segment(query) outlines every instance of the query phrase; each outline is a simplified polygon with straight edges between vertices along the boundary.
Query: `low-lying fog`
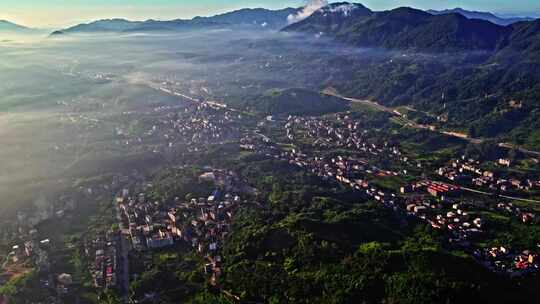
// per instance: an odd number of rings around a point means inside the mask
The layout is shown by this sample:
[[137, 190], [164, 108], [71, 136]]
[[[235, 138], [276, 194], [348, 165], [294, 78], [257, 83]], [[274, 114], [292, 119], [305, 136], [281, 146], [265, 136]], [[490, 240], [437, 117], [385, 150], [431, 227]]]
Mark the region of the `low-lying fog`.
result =
[[372, 60], [383, 60], [392, 54], [377, 51], [336, 46], [323, 40], [283, 33], [236, 29], [226, 30], [196, 31], [170, 34], [97, 35], [73, 37], [27, 39], [24, 43], [14, 38], [0, 42], [0, 165], [0, 208], [23, 205], [73, 185], [77, 180], [138, 169], [151, 159], [163, 159], [160, 151], [125, 141], [122, 133], [144, 131], [159, 106], [182, 107], [183, 98], [160, 90], [165, 87], [190, 97], [217, 100], [234, 105], [241, 105], [269, 89], [298, 87], [318, 90], [335, 82], [346, 82], [349, 75]]

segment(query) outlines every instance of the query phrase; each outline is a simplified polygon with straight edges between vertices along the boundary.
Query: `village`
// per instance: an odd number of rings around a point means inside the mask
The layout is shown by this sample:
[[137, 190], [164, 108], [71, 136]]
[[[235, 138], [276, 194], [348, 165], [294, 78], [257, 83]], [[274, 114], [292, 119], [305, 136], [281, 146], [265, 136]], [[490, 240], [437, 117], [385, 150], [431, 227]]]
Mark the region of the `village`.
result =
[[[55, 237], [48, 238], [49, 228], [43, 228], [44, 223], [61, 222], [66, 222], [70, 220], [74, 211], [78, 208], [76, 201], [71, 196], [60, 196], [56, 202], [52, 203], [47, 202], [46, 198], [42, 198], [38, 205], [42, 207], [36, 212], [18, 211], [14, 225], [14, 230], [6, 230], [2, 233], [4, 238], [9, 238], [16, 241], [15, 242], [2, 265], [2, 276], [0, 280], [2, 284], [15, 278], [33, 273], [36, 277], [37, 283], [43, 294], [47, 294], [49, 303], [61, 303], [60, 298], [72, 291], [75, 282], [72, 273], [66, 273], [64, 267], [59, 267], [58, 252], [62, 246]], [[86, 194], [92, 190], [88, 189], [78, 189]]]
[[85, 253], [93, 263], [90, 264], [90, 272], [92, 277], [94, 288], [115, 289], [118, 285], [118, 270], [120, 257], [118, 247], [119, 241], [119, 235], [111, 231], [101, 233], [85, 245]]
[[[237, 139], [239, 132], [239, 123], [243, 116], [215, 103], [199, 101], [201, 102], [187, 102], [178, 107], [162, 106], [153, 108], [151, 113], [147, 113], [147, 119], [141, 119], [139, 114], [133, 113], [125, 113], [124, 117], [126, 124], [117, 125], [115, 131], [118, 144], [131, 149], [140, 146], [144, 149], [154, 153], [166, 153], [182, 151], [187, 146], [187, 152], [194, 152], [201, 151], [210, 145], [221, 144], [228, 141]], [[135, 119], [138, 127], [135, 128], [128, 126]]]
[[[437, 174], [451, 181], [464, 185], [473, 186], [481, 190], [491, 191], [509, 194], [526, 194], [532, 191], [540, 189], [540, 180], [535, 180], [523, 177], [510, 177], [504, 178], [494, 171], [482, 169], [484, 165], [480, 161], [462, 156], [462, 158], [451, 160], [447, 166], [441, 167], [437, 170]], [[500, 171], [511, 167], [512, 163], [511, 159], [501, 158], [496, 161], [497, 170]]]
[[[381, 163], [394, 162], [399, 166], [420, 168], [423, 166], [418, 162], [414, 162], [403, 154], [397, 145], [388, 142], [380, 141], [375, 141], [367, 136], [367, 130], [361, 128], [360, 123], [348, 114], [336, 114], [333, 120], [329, 119], [297, 117], [292, 116], [288, 117], [284, 128], [288, 139], [297, 142], [307, 139], [311, 141], [313, 146], [324, 149], [352, 149], [359, 153], [363, 153], [365, 157], [374, 158], [382, 158]], [[403, 173], [407, 173], [406, 169]]]
[[[221, 267], [222, 259], [220, 252], [224, 242], [230, 230], [230, 226], [236, 212], [241, 206], [249, 203], [239, 196], [247, 191], [254, 191], [248, 186], [243, 184], [240, 178], [233, 172], [225, 170], [210, 169], [199, 177], [201, 182], [210, 182], [217, 186], [207, 197], [177, 198], [167, 202], [150, 200], [144, 192], [129, 196], [129, 190], [125, 189], [116, 199], [120, 211], [121, 227], [125, 227], [122, 232], [129, 240], [133, 249], [137, 251], [150, 251], [165, 248], [170, 248], [181, 243], [187, 245], [200, 255], [205, 259], [204, 273], [209, 279], [209, 283], [214, 286], [218, 285], [219, 279], [223, 272]], [[95, 262], [101, 276], [103, 268], [101, 260]]]
[[76, 209], [75, 201], [66, 197], [61, 197], [56, 203], [52, 204], [47, 203], [45, 198], [42, 199], [41, 209], [37, 212], [31, 213], [23, 211], [17, 212], [16, 220], [12, 231], [7, 230], [3, 231], [3, 238], [9, 238], [19, 240], [14, 244], [2, 265], [2, 268], [7, 275], [6, 279], [10, 279], [10, 276], [17, 276], [31, 271], [35, 269], [39, 275], [41, 287], [47, 289], [54, 290], [58, 295], [67, 293], [72, 282], [71, 275], [66, 273], [58, 273], [51, 262], [51, 256], [54, 252], [55, 244], [40, 230], [39, 226], [42, 222], [54, 220], [61, 221]]
[[[128, 189], [122, 190], [115, 201], [121, 236], [109, 231], [93, 236], [85, 241], [85, 254], [90, 263], [89, 268], [95, 289], [118, 289], [125, 295], [130, 274], [126, 266], [127, 252], [131, 250], [143, 251], [170, 247], [180, 242], [190, 243], [197, 252], [206, 257], [207, 263], [205, 270], [212, 278], [212, 282], [216, 282], [221, 270], [219, 266], [221, 258], [218, 253], [223, 239], [227, 233], [232, 214], [240, 202], [238, 196], [230, 197], [230, 193], [250, 193], [255, 190], [238, 182], [237, 178], [229, 172], [214, 170], [200, 178], [218, 183], [221, 189], [229, 191], [223, 195], [217, 189], [210, 197], [192, 199], [186, 202], [179, 200], [167, 203], [150, 201], [143, 191], [132, 197]], [[116, 143], [133, 151], [141, 149], [166, 156], [205, 151], [211, 146], [238, 140], [242, 123], [247, 118], [243, 113], [218, 102], [198, 100], [183, 94], [166, 82], [162, 82], [154, 88], [158, 91], [181, 98], [185, 101], [177, 106], [160, 105], [151, 109], [144, 114], [133, 112], [122, 112], [122, 120], [138, 122], [134, 126], [117, 123], [115, 129]], [[115, 182], [127, 185], [130, 181], [127, 177]]]
[[[154, 109], [159, 118], [137, 133], [129, 132], [118, 126], [116, 135], [124, 145], [145, 144], [157, 154], [168, 150], [196, 153], [205, 151], [210, 146], [233, 142], [238, 144], [240, 150], [289, 163], [293, 167], [308, 172], [332, 184], [339, 184], [356, 192], [359, 199], [371, 200], [393, 211], [399, 218], [419, 220], [444, 235], [444, 246], [450, 250], [460, 250], [491, 271], [514, 277], [540, 272], [539, 243], [535, 248], [515, 247], [503, 242], [495, 244], [490, 241], [494, 234], [490, 213], [508, 217], [522, 225], [539, 225], [539, 215], [531, 209], [518, 206], [510, 199], [493, 195], [479, 200], [466, 186], [496, 194], [503, 193], [511, 195], [538, 190], [540, 182], [529, 178], [508, 177], [486, 169], [479, 161], [464, 157], [452, 160], [435, 171], [408, 154], [397, 142], [390, 142], [373, 135], [349, 113], [341, 113], [328, 117], [307, 117], [291, 116], [280, 118], [268, 116], [251, 129], [241, 125], [246, 118], [244, 114], [214, 102], [191, 101], [182, 108], [159, 107]], [[149, 252], [186, 246], [204, 259], [204, 274], [210, 285], [219, 288], [220, 278], [224, 275], [222, 250], [238, 210], [248, 204], [260, 205], [248, 199], [256, 192], [233, 171], [206, 167], [198, 181], [212, 183], [215, 187], [205, 197], [179, 197], [166, 201], [153, 199], [145, 187], [134, 187], [132, 181], [146, 179], [135, 171], [132, 176], [114, 175], [112, 183], [93, 187], [82, 188], [78, 190], [90, 197], [103, 193], [118, 192], [113, 202], [118, 229], [106, 229], [84, 240], [83, 249], [94, 288], [102, 291], [117, 290], [124, 296], [128, 293], [130, 278], [128, 255], [130, 251]], [[50, 270], [49, 255], [52, 240], [36, 238], [37, 233], [34, 226], [50, 218], [60, 218], [76, 209], [74, 200], [67, 199], [65, 203], [31, 216], [21, 213], [18, 220], [21, 225], [13, 234], [19, 234], [21, 242], [13, 246], [8, 262], [14, 265], [30, 260], [41, 272], [43, 288], [56, 290], [58, 295], [68, 293], [75, 282], [72, 274]], [[511, 161], [502, 158], [497, 161], [500, 171], [511, 166]]]
[[[540, 244], [535, 248], [510, 248], [504, 244], [494, 247], [478, 247], [474, 244], [487, 241], [490, 235], [490, 223], [483, 214], [485, 210], [511, 216], [524, 225], [539, 225], [540, 218], [535, 212], [518, 208], [506, 199], [499, 199], [496, 204], [487, 201], [469, 200], [461, 187], [434, 180], [424, 179], [402, 185], [398, 190], [382, 188], [371, 181], [375, 178], [402, 176], [413, 170], [422, 169], [422, 164], [403, 155], [399, 146], [384, 142], [378, 145], [363, 137], [364, 131], [346, 115], [337, 115], [337, 120], [332, 122], [319, 118], [288, 117], [283, 123], [284, 133], [293, 145], [291, 149], [282, 149], [269, 138], [256, 132], [243, 138], [241, 148], [284, 161], [294, 166], [312, 173], [329, 182], [342, 184], [359, 192], [364, 198], [374, 200], [404, 217], [413, 217], [425, 222], [434, 229], [442, 231], [446, 236], [446, 246], [465, 251], [475, 258], [480, 264], [493, 271], [513, 276], [519, 276], [540, 271], [540, 261], [537, 256]], [[331, 157], [325, 156], [314, 148], [326, 150], [345, 149], [352, 152]], [[396, 171], [380, 169], [379, 164], [399, 163], [390, 167], [402, 169]], [[299, 145], [307, 150], [316, 152], [300, 152]], [[312, 138], [312, 143], [306, 143], [305, 137]], [[484, 172], [479, 171], [478, 175], [485, 177]]]
[[180, 142], [184, 143], [190, 147], [190, 151], [196, 151], [208, 146], [225, 142], [235, 139], [238, 133], [239, 123], [242, 119], [242, 115], [231, 111], [224, 107], [215, 104], [211, 102], [201, 102], [197, 103], [189, 103], [183, 113], [167, 113], [167, 119], [162, 119], [145, 135], [162, 137], [169, 141], [169, 147], [172, 147], [175, 143]]
[[[0, 281], [3, 284], [19, 277], [31, 275], [41, 296], [47, 298], [47, 303], [60, 303], [78, 293], [86, 282], [80, 271], [89, 272], [92, 286], [105, 290], [117, 290], [123, 279], [117, 277], [117, 273], [122, 271], [119, 236], [116, 232], [109, 229], [101, 230], [96, 237], [91, 239], [83, 238], [81, 243], [73, 236], [91, 229], [86, 221], [81, 225], [80, 216], [90, 217], [88, 209], [97, 206], [100, 198], [110, 197], [124, 183], [142, 180], [140, 172], [134, 170], [130, 175], [114, 175], [107, 179], [81, 184], [70, 191], [54, 197], [42, 197], [34, 203], [35, 210], [19, 210], [12, 224], [3, 229], [1, 235], [4, 240], [10, 240], [11, 250], [2, 265], [2, 274]], [[81, 263], [75, 269], [73, 263], [75, 259]], [[82, 269], [88, 260], [89, 269]], [[98, 225], [106, 225], [101, 220]]]

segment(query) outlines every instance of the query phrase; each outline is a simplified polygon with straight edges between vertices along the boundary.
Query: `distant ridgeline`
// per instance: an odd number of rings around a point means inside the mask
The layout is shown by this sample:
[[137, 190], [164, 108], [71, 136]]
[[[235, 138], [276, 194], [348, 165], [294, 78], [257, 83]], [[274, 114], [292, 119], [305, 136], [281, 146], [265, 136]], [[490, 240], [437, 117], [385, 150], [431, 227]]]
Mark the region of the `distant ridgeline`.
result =
[[35, 31], [37, 30], [20, 25], [4, 20], [0, 20], [0, 33], [10, 32], [13, 33], [30, 33], [37, 32]]
[[243, 9], [214, 16], [208, 17], [197, 17], [188, 20], [180, 19], [165, 21], [157, 20], [133, 21], [122, 19], [108, 19], [100, 20], [85, 24], [81, 24], [54, 32], [50, 35], [55, 36], [65, 34], [104, 33], [154, 32], [161, 31], [175, 31], [191, 29], [199, 29], [239, 25], [250, 26], [266, 29], [279, 29], [287, 25], [287, 17], [292, 14], [296, 13], [299, 9], [289, 8], [278, 10], [270, 10], [259, 8], [255, 9]]
[[499, 23], [508, 23], [513, 25], [504, 26], [485, 20], [466, 17], [467, 13], [459, 10], [455, 11], [432, 13], [406, 7], [380, 12], [374, 12], [360, 4], [340, 3], [335, 3], [322, 8], [304, 20], [285, 27], [283, 31], [315, 33], [332, 37], [340, 41], [364, 47], [379, 47], [393, 49], [414, 49], [420, 51], [451, 51], [474, 50], [499, 51], [508, 48], [517, 47], [516, 42], [526, 34], [529, 43], [538, 42], [538, 28], [540, 21], [524, 21], [516, 23], [511, 21], [523, 19], [500, 19]]

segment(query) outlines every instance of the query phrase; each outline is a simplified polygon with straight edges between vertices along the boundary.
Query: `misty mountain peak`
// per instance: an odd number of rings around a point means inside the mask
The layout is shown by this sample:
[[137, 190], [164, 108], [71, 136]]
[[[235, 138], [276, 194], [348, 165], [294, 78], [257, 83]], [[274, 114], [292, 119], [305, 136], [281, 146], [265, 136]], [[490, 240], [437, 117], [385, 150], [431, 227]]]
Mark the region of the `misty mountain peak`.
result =
[[353, 11], [357, 9], [365, 8], [364, 6], [360, 4], [344, 2], [339, 2], [341, 3], [334, 3], [326, 6], [319, 9], [319, 12], [323, 14], [333, 13], [337, 13], [343, 15], [341, 16], [347, 17], [351, 16]]
[[26, 31], [30, 30], [28, 27], [22, 26], [6, 20], [0, 20], [0, 30], [5, 31]]
[[334, 3], [322, 7], [315, 11], [313, 15], [322, 15], [327, 16], [331, 15], [345, 17], [349, 17], [354, 16], [357, 11], [361, 11], [363, 12], [367, 11], [372, 12], [361, 4], [356, 3], [342, 2]]
[[293, 22], [283, 30], [285, 31], [295, 31], [315, 33], [320, 33], [335, 32], [361, 22], [373, 15], [372, 11], [361, 4], [345, 2], [339, 2], [320, 7], [312, 13], [308, 12], [304, 9], [304, 15], [310, 15], [303, 19], [301, 18], [296, 18], [301, 20]]

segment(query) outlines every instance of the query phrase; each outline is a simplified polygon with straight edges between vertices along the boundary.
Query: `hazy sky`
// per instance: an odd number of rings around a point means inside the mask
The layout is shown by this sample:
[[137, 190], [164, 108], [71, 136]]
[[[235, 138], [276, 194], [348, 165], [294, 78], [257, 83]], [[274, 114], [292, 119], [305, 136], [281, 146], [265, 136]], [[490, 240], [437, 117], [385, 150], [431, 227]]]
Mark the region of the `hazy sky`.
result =
[[[306, 1], [300, 0], [0, 0], [0, 19], [5, 19], [28, 26], [41, 27], [61, 27], [95, 19], [119, 17], [134, 19], [165, 19], [188, 18], [198, 15], [209, 15], [243, 7], [256, 7], [279, 8], [290, 6], [294, 7], [303, 5]], [[496, 12], [522, 15], [526, 14], [538, 16], [540, 12], [540, 0], [401, 0], [365, 0], [360, 2], [374, 10], [380, 10], [403, 6], [410, 6], [424, 9], [433, 8], [437, 9], [459, 7], [478, 10], [487, 10]]]

